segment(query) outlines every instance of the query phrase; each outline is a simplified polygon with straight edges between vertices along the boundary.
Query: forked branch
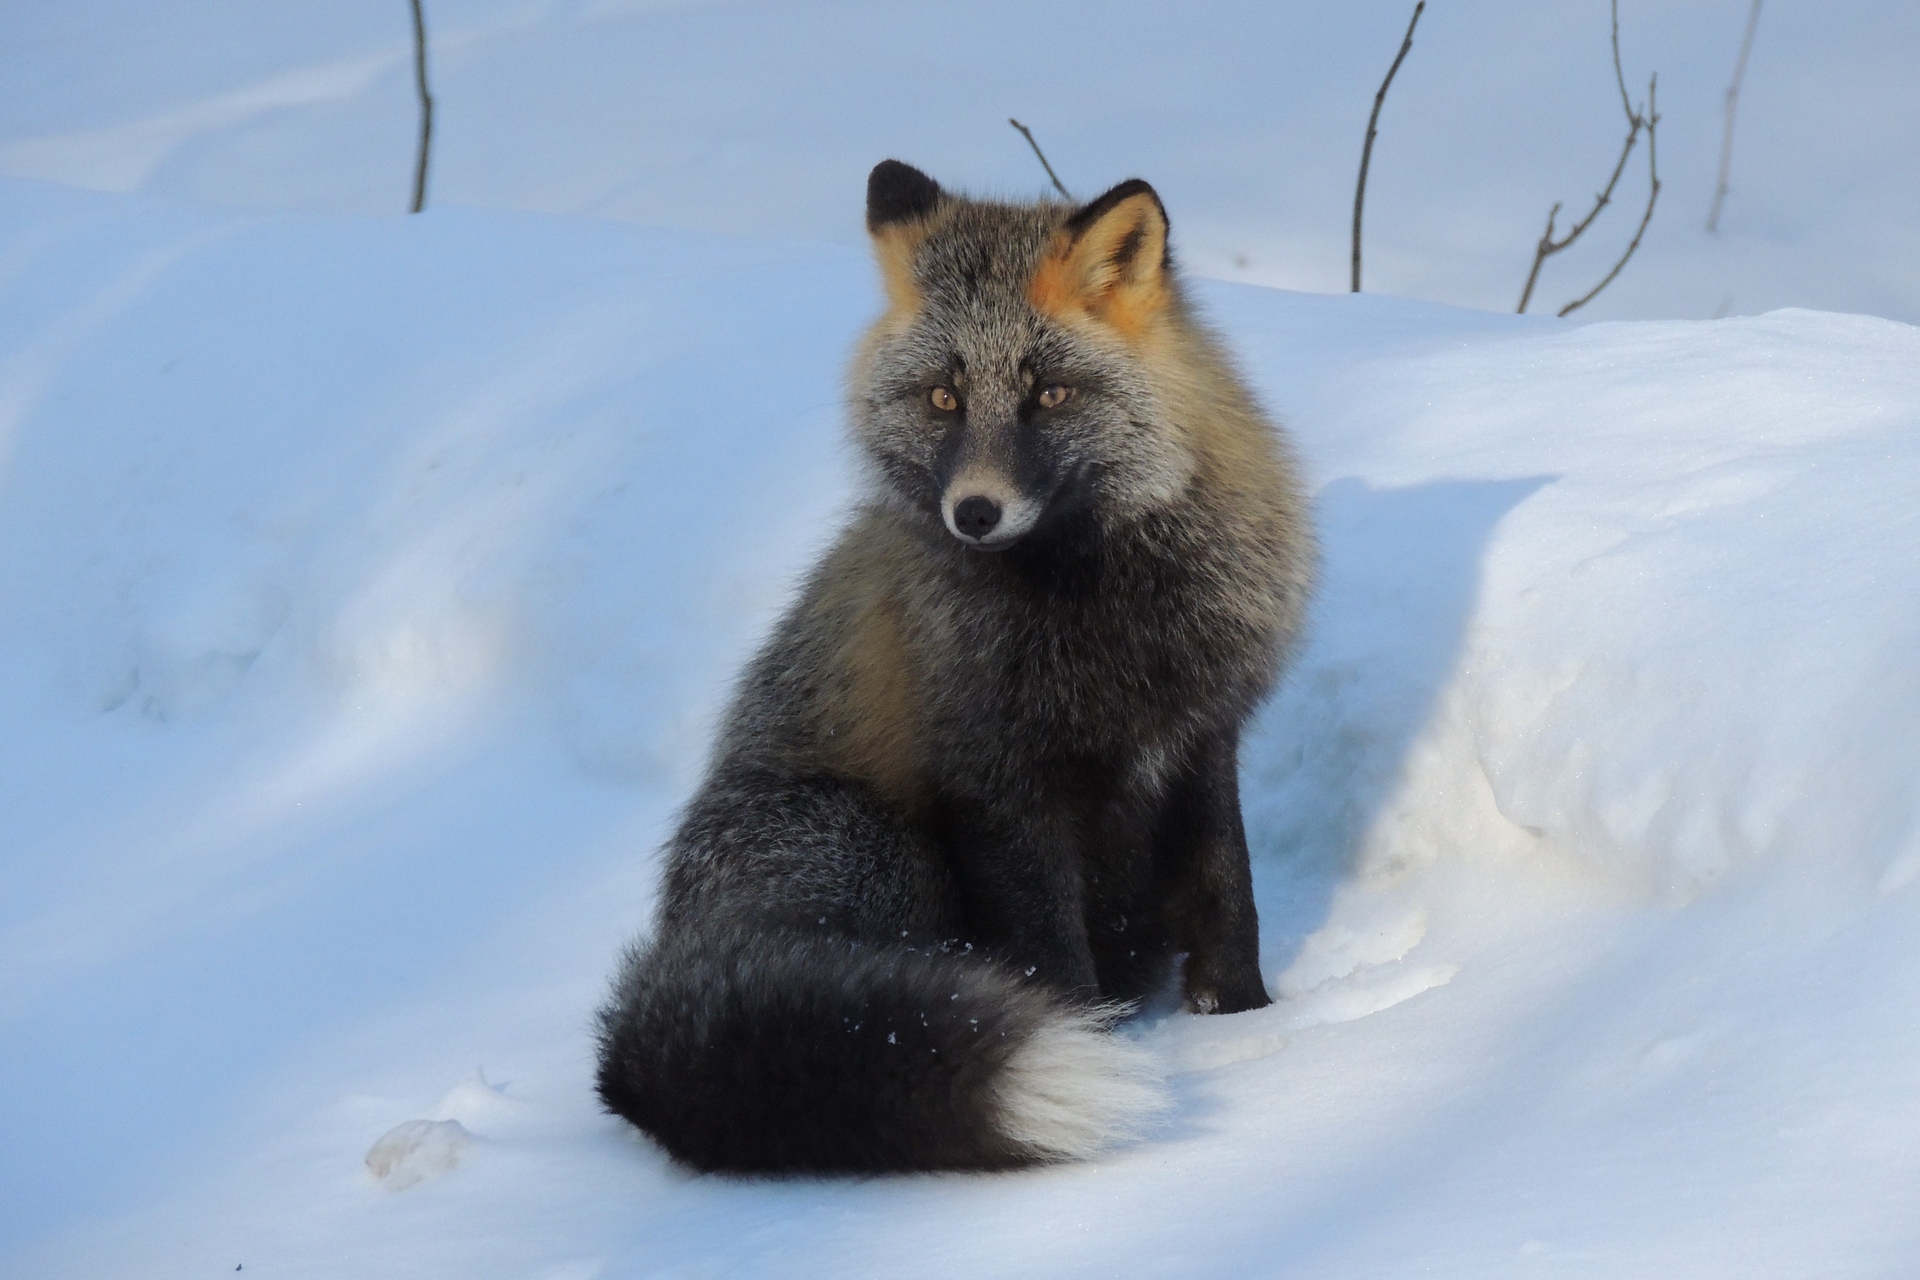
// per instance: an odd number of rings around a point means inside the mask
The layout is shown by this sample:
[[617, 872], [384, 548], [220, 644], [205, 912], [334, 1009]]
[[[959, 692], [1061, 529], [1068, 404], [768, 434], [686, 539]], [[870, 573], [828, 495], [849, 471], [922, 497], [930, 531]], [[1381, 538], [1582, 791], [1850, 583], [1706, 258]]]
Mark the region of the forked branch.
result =
[[1556, 314], [1563, 318], [1590, 301], [1618, 275], [1637, 249], [1650, 222], [1661, 187], [1657, 171], [1657, 125], [1659, 118], [1656, 107], [1657, 74], [1650, 79], [1645, 119], [1648, 150], [1650, 186], [1648, 200], [1634, 235], [1621, 256], [1603, 278], [1586, 294], [1562, 307]]
[[1654, 106], [1657, 75], [1650, 77], [1649, 97], [1642, 109], [1633, 107], [1625, 85], [1619, 46], [1618, 0], [1612, 0], [1612, 51], [1616, 82], [1629, 128], [1616, 164], [1593, 206], [1558, 239], [1554, 236], [1557, 216], [1563, 205], [1557, 201], [1551, 208], [1545, 231], [1536, 245], [1534, 259], [1516, 311], [1525, 314], [1545, 261], [1575, 243], [1609, 204], [1630, 157], [1644, 130], [1648, 143], [1650, 182], [1649, 198], [1638, 228], [1627, 249], [1602, 280], [1587, 294], [1563, 307], [1557, 314], [1564, 316], [1586, 304], [1617, 276], [1635, 252], [1651, 218], [1660, 188], [1658, 176], [1655, 132], [1659, 118]]
[[1351, 292], [1361, 292], [1362, 225], [1365, 191], [1372, 147], [1377, 133], [1377, 124], [1388, 88], [1411, 48], [1414, 32], [1427, 0], [1418, 0], [1401, 46], [1376, 94], [1363, 146], [1363, 152], [1356, 187], [1352, 231], [1351, 258]]

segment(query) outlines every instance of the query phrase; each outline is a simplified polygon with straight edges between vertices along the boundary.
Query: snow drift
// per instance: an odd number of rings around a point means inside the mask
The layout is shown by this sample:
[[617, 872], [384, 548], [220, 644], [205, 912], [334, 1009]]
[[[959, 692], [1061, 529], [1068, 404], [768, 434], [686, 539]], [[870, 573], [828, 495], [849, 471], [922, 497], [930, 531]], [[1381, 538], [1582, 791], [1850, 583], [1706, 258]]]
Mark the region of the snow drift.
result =
[[[1901, 1275], [1920, 1246], [1920, 1029], [1911, 1016], [1920, 907], [1920, 331], [1894, 322], [1800, 311], [1713, 322], [1578, 324], [1201, 283], [1198, 293], [1309, 460], [1327, 557], [1309, 646], [1245, 749], [1244, 785], [1275, 1007], [1229, 1018], [1145, 1017], [1124, 1032], [1174, 1071], [1175, 1115], [1142, 1142], [1088, 1165], [1012, 1176], [748, 1185], [686, 1177], [592, 1105], [590, 1021], [621, 941], [647, 917], [653, 847], [696, 771], [725, 684], [848, 499], [837, 411], [841, 360], [876, 299], [868, 264], [846, 249], [464, 211], [397, 220], [228, 214], [8, 180], [0, 185], [0, 1119], [7, 1138], [0, 1248], [9, 1275], [603, 1275], [702, 1274]], [[398, 1132], [388, 1160], [413, 1186], [374, 1180], [368, 1147]], [[413, 1160], [426, 1135], [454, 1135], [459, 1149]]]

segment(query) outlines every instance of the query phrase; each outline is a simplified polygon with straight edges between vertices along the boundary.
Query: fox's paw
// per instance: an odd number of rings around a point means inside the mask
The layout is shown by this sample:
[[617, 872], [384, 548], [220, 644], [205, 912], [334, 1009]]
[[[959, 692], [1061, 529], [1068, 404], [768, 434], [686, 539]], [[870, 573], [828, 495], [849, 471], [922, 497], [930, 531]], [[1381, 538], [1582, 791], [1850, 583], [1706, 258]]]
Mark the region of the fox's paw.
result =
[[1228, 1014], [1266, 1007], [1272, 1000], [1256, 968], [1248, 967], [1249, 971], [1238, 974], [1230, 980], [1213, 978], [1203, 973], [1196, 973], [1190, 965], [1185, 986], [1185, 1006], [1188, 1011], [1198, 1014]]

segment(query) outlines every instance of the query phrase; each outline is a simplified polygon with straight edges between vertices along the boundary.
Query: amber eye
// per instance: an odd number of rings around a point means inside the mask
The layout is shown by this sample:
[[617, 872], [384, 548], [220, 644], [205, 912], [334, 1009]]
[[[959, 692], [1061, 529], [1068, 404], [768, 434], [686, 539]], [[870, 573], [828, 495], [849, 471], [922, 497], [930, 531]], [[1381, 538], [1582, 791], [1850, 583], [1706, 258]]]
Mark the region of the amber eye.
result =
[[959, 408], [959, 402], [952, 390], [944, 386], [934, 387], [930, 395], [930, 400], [934, 408], [943, 412], [953, 412]]
[[1040, 408], [1050, 410], [1058, 407], [1071, 398], [1074, 390], [1070, 387], [1059, 385], [1050, 385], [1042, 390], [1037, 398]]

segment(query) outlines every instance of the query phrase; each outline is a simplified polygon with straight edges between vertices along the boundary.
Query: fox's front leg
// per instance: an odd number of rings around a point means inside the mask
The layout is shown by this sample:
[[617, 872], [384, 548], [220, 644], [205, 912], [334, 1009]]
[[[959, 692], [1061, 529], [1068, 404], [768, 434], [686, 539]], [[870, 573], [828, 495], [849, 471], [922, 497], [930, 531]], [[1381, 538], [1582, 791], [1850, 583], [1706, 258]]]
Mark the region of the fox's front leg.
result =
[[1203, 1013], [1229, 1013], [1267, 1006], [1271, 1002], [1259, 970], [1258, 922], [1251, 886], [1250, 859], [1240, 812], [1237, 771], [1237, 730], [1229, 730], [1198, 746], [1173, 784], [1158, 859], [1171, 893], [1170, 912], [1176, 945], [1188, 952], [1183, 985], [1188, 1009]]
[[1060, 987], [1077, 1000], [1094, 1000], [1100, 995], [1095, 964], [1085, 925], [1084, 888], [1069, 824], [1040, 803], [1019, 816], [990, 805], [951, 805], [943, 822], [954, 875], [958, 879], [973, 935], [995, 953], [1036, 978]]

